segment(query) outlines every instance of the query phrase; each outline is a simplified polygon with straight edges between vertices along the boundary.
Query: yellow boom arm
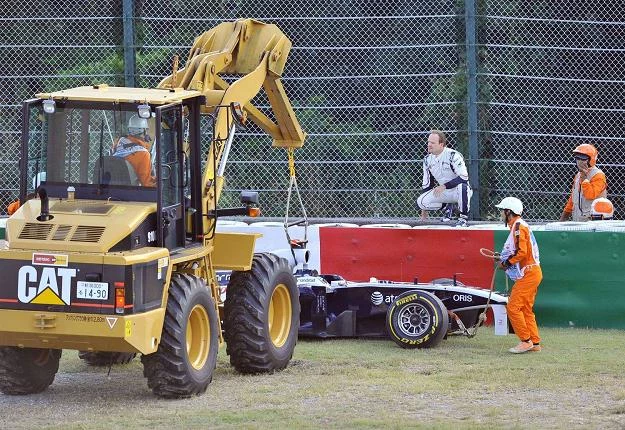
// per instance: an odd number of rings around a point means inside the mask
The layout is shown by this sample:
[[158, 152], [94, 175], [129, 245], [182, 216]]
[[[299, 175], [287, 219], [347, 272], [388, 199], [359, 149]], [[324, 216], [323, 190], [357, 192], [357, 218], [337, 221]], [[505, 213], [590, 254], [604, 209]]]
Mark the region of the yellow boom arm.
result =
[[[303, 145], [305, 135], [299, 124], [280, 80], [291, 45], [289, 40], [275, 25], [249, 19], [223, 23], [199, 36], [195, 40], [184, 68], [177, 70], [160, 82], [158, 88], [180, 88], [202, 92], [206, 97], [206, 104], [201, 111], [206, 114], [214, 113], [216, 105], [229, 105], [232, 101], [241, 105], [247, 117], [273, 137], [273, 147], [298, 148]], [[228, 124], [233, 124], [230, 109], [218, 109], [214, 131], [216, 139], [208, 155], [210, 161], [216, 156], [218, 166], [223, 154], [224, 144], [229, 135]], [[203, 177], [203, 207], [212, 207], [219, 198], [224, 179], [215, 175], [212, 162], [207, 162]], [[261, 87], [264, 88], [271, 106], [276, 123], [249, 102], [259, 93]], [[242, 76], [230, 85], [219, 74]], [[217, 195], [213, 195], [210, 185], [217, 180]]]

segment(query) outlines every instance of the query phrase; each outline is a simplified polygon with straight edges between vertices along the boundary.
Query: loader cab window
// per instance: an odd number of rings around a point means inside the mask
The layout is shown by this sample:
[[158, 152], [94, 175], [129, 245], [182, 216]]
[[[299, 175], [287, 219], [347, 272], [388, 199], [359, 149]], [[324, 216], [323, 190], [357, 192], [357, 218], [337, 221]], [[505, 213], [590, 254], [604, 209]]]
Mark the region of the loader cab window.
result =
[[184, 195], [185, 182], [189, 181], [184, 177], [185, 170], [183, 161], [185, 157], [183, 150], [183, 134], [182, 105], [175, 105], [156, 108], [157, 131], [158, 135], [157, 160], [158, 191], [159, 195], [157, 211], [160, 215], [158, 219], [158, 230], [162, 232], [159, 245], [172, 249], [185, 246], [185, 218]]
[[22, 147], [23, 155], [21, 173], [21, 198], [24, 199], [40, 185], [44, 187], [50, 197], [67, 198], [69, 186], [75, 187], [75, 199], [82, 199], [148, 202], [156, 204], [156, 245], [174, 249], [201, 242], [202, 215], [201, 210], [201, 174], [198, 148], [201, 99], [197, 97], [181, 103], [151, 107], [146, 119], [138, 116], [137, 105], [102, 102], [56, 101], [54, 112], [44, 112], [42, 100], [25, 101]]
[[145, 201], [155, 201], [157, 184], [154, 139], [156, 126], [154, 118], [139, 118], [135, 104], [126, 106], [112, 103], [56, 102], [53, 112], [45, 112], [41, 100], [24, 105], [29, 114], [25, 117], [23, 148], [25, 155], [22, 168], [22, 188], [24, 194], [32, 193], [38, 185], [44, 185], [50, 197], [65, 197], [70, 184], [76, 189], [76, 198], [91, 199], [107, 199]]
[[47, 152], [46, 137], [48, 133], [48, 123], [45, 119], [40, 100], [35, 102], [25, 103], [26, 107], [30, 107], [28, 115], [24, 121], [30, 126], [24, 129], [22, 145], [22, 152], [27, 151], [28, 156], [21, 160], [21, 182], [20, 186], [22, 194], [32, 195], [37, 187], [43, 182], [45, 183], [46, 179]]

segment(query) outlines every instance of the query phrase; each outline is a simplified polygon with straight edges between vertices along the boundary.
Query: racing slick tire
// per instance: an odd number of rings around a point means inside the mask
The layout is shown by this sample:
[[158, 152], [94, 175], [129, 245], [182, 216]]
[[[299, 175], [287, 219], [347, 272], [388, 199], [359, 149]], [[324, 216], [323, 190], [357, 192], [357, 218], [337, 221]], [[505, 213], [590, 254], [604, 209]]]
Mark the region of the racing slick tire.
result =
[[63, 350], [57, 349], [22, 348], [14, 347], [0, 347], [0, 391], [5, 394], [14, 395], [21, 395], [38, 393], [43, 391], [52, 384], [59, 367], [59, 361]]
[[392, 340], [403, 348], [413, 349], [435, 347], [445, 336], [449, 327], [449, 320], [447, 309], [439, 298], [432, 294], [421, 290], [411, 290], [403, 293], [396, 297], [387, 310], [386, 323], [388, 333]]
[[94, 366], [107, 366], [115, 364], [126, 364], [131, 362], [136, 357], [136, 353], [116, 352], [94, 351], [79, 351], [79, 358], [83, 360], [87, 365]]
[[157, 352], [140, 357], [144, 367], [144, 375], [147, 379], [149, 387], [155, 395], [165, 398], [182, 398], [204, 393], [211, 381], [216, 364], [219, 345], [219, 316], [209, 289], [203, 279], [186, 274], [174, 274], [171, 280], [168, 299], [160, 343]]
[[241, 373], [254, 373], [271, 372], [285, 368], [292, 357], [297, 340], [300, 312], [299, 294], [296, 282], [287, 260], [270, 253], [259, 253], [254, 255], [251, 269], [247, 271], [233, 271], [226, 292], [227, 296], [224, 306], [224, 334], [231, 365]]

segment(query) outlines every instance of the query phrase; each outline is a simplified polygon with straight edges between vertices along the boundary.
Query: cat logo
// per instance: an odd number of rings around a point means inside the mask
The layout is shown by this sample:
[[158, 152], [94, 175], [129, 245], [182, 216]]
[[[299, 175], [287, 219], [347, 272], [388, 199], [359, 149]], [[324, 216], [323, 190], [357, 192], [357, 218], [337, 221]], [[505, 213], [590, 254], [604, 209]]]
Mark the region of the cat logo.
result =
[[18, 300], [23, 303], [58, 305], [70, 305], [71, 301], [71, 286], [72, 280], [76, 275], [76, 269], [51, 267], [44, 267], [39, 274], [36, 268], [32, 266], [24, 266], [19, 269], [18, 276]]

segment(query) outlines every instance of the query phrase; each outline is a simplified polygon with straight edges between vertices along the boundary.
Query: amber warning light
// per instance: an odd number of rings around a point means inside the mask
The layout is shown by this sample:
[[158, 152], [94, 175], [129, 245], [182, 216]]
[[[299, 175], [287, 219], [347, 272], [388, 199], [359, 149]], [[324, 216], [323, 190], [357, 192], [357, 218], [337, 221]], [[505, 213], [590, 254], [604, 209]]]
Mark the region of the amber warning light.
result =
[[115, 313], [122, 314], [124, 313], [125, 303], [125, 286], [124, 282], [114, 282], [115, 290]]

